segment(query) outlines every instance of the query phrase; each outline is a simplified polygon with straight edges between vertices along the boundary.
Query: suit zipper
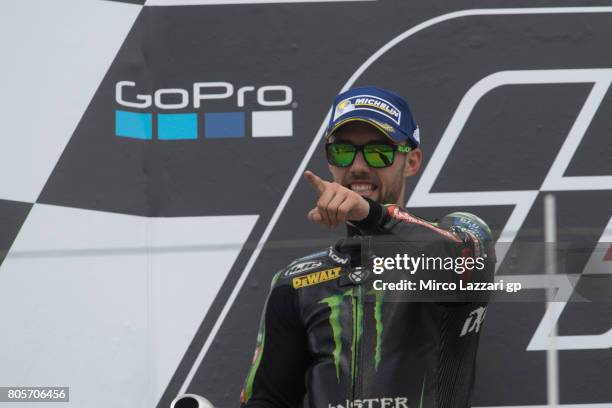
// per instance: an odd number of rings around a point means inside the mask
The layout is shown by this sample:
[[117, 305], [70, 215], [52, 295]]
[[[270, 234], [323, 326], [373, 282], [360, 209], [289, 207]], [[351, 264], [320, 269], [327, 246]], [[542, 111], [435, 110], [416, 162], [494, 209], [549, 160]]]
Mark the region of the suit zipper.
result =
[[361, 285], [358, 285], [356, 297], [354, 298], [353, 305], [353, 314], [354, 318], [353, 331], [352, 358], [352, 399], [355, 400], [359, 395], [361, 382], [359, 373], [360, 365], [359, 363], [361, 354], [360, 352], [361, 348], [361, 338], [363, 334], [363, 289]]

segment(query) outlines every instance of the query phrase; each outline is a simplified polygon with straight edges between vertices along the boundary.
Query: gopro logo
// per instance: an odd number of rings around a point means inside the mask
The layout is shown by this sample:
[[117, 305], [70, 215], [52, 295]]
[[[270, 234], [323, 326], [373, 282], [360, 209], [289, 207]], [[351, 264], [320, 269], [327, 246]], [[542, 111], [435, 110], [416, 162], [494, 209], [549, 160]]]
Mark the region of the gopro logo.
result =
[[[247, 136], [246, 125], [248, 113], [250, 117], [250, 137], [284, 137], [293, 135], [293, 113], [292, 109], [276, 110], [254, 110], [250, 111], [174, 113], [158, 112], [136, 112], [123, 110], [115, 110], [115, 136], [139, 139], [153, 139], [154, 129], [158, 140], [197, 140], [200, 134], [209, 139], [228, 138], [241, 138]], [[233, 99], [237, 108], [244, 108], [246, 98], [250, 99], [263, 107], [286, 107], [293, 102], [293, 89], [287, 85], [243, 86], [235, 90], [234, 85], [228, 82], [195, 82], [190, 89], [178, 88], [166, 88], [158, 89], [151, 93], [142, 93], [137, 91], [137, 84], [132, 81], [118, 81], [115, 86], [115, 102], [122, 107], [138, 110], [168, 111], [190, 109], [197, 110], [214, 106], [214, 101]]]

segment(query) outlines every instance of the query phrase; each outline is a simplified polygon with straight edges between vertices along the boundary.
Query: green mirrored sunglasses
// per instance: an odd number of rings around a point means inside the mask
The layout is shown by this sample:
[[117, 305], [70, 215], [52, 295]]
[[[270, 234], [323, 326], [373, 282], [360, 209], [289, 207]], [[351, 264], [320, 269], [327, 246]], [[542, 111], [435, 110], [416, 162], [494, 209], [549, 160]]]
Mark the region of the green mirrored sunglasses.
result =
[[343, 142], [326, 143], [326, 154], [329, 164], [338, 167], [347, 167], [351, 166], [358, 152], [362, 151], [365, 162], [372, 168], [384, 168], [392, 165], [394, 161], [396, 151], [403, 153], [411, 152], [411, 147], [391, 144], [377, 143], [371, 143], [359, 146]]

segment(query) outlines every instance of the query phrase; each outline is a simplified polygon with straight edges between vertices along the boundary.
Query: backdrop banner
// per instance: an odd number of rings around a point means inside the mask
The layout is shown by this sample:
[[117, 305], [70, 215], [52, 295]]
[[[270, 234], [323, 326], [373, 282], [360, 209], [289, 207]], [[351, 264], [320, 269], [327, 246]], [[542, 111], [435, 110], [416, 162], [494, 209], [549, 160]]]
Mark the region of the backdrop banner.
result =
[[[612, 114], [612, 6], [566, 7], [564, 0], [543, 8], [542, 2], [497, 0], [414, 2], [375, 0], [289, 1], [144, 1], [62, 0], [25, 2], [12, 0], [1, 6], [2, 48], [6, 50], [1, 77], [5, 129], [0, 154], [0, 386], [70, 386], [70, 402], [57, 402], [56, 407], [168, 407], [177, 394], [192, 393], [206, 397], [218, 408], [236, 407], [254, 350], [259, 319], [273, 274], [294, 259], [323, 249], [345, 234], [345, 228], [329, 230], [309, 223], [305, 215], [316, 203], [316, 193], [301, 174], [308, 169], [329, 181], [322, 136], [334, 95], [351, 87], [371, 85], [391, 89], [407, 98], [419, 127], [424, 160], [420, 173], [407, 179], [407, 209], [421, 217], [434, 220], [454, 211], [471, 211], [488, 222], [497, 242], [497, 279], [519, 279], [535, 291], [545, 289], [543, 202], [546, 193], [556, 195], [558, 241], [575, 250], [562, 271], [574, 277], [554, 311], [539, 301], [490, 303], [482, 328], [473, 403], [475, 407], [523, 407], [546, 405], [546, 353], [553, 343], [558, 347], [560, 403], [565, 407], [612, 407], [612, 304], [601, 291], [587, 302], [568, 302], [582, 275], [612, 275]], [[550, 338], [554, 324], [559, 325], [554, 343]]]

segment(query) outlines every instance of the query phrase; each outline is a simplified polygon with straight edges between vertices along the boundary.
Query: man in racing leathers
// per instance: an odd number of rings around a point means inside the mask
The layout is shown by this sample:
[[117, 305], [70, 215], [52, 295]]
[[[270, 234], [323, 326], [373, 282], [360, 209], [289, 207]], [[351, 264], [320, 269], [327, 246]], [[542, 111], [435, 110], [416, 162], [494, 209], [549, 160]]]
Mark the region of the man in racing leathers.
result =
[[380, 88], [366, 87], [353, 89], [336, 96], [326, 134], [326, 153], [333, 182], [327, 182], [307, 170], [305, 177], [320, 195], [317, 204], [308, 214], [309, 221], [331, 227], [347, 225], [349, 236], [323, 251], [296, 260], [274, 276], [262, 318], [253, 363], [241, 394], [242, 408], [279, 408], [301, 406], [323, 408], [382, 408], [469, 407], [475, 376], [475, 363], [480, 329], [486, 310], [486, 299], [454, 299], [410, 301], [409, 296], [389, 302], [387, 292], [374, 289], [372, 282], [383, 275], [373, 275], [369, 262], [373, 257], [403, 254], [456, 259], [471, 256], [483, 257], [485, 268], [460, 274], [439, 269], [422, 271], [410, 276], [414, 279], [435, 278], [439, 282], [491, 280], [495, 261], [491, 232], [482, 219], [467, 213], [453, 213], [434, 223], [418, 218], [401, 207], [404, 203], [405, 178], [418, 172], [421, 161], [418, 129], [403, 98]]

